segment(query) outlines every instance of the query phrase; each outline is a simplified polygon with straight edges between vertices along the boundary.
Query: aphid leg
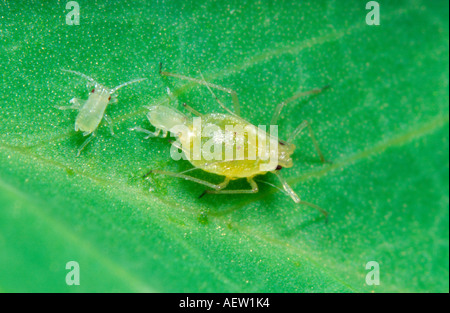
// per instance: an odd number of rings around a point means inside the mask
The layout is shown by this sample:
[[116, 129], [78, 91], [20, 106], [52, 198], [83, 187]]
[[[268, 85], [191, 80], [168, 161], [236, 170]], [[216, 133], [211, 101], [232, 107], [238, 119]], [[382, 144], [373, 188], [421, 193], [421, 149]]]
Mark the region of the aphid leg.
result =
[[[257, 183], [250, 177], [247, 180], [251, 187], [251, 189], [233, 190], [205, 190], [201, 196], [200, 197], [204, 196], [206, 194], [248, 194], [257, 193], [259, 190]], [[228, 182], [226, 179], [227, 184], [224, 186], [228, 185], [229, 180], [228, 178]]]
[[113, 122], [111, 118], [106, 114], [104, 114], [104, 118], [108, 125], [110, 129], [111, 135], [114, 136], [115, 136], [114, 130], [113, 127]]
[[[162, 63], [160, 63], [160, 75], [173, 77], [197, 83], [206, 86], [212, 94], [219, 104], [223, 108], [232, 115], [236, 115], [240, 116], [240, 105], [238, 99], [237, 94], [234, 90], [220, 86], [215, 84], [209, 83], [204, 80], [203, 75], [201, 80], [178, 74], [162, 71]], [[234, 106], [235, 112], [233, 112], [229, 109], [221, 102], [219, 100], [212, 91], [211, 88], [219, 89], [228, 93], [231, 95]]]
[[289, 185], [285, 179], [276, 171], [271, 172], [274, 173], [280, 181], [285, 191], [291, 198], [295, 203], [299, 203], [301, 201], [299, 197], [293, 190]]
[[150, 174], [160, 174], [183, 179], [198, 183], [214, 189], [219, 190], [223, 188], [228, 184], [229, 180], [227, 178], [223, 183], [219, 184], [214, 184], [204, 180], [200, 179], [181, 173], [177, 173], [166, 171], [156, 170], [152, 170], [143, 176], [143, 178], [147, 178]]
[[[202, 74], [200, 72], [202, 79], [203, 83], [202, 84], [206, 86], [210, 92], [211, 94], [223, 109], [224, 109], [231, 114], [234, 115], [240, 116], [240, 105], [237, 97], [237, 93], [233, 90], [222, 87], [218, 85], [207, 83], [204, 78]], [[215, 94], [210, 87], [225, 91], [231, 94], [233, 103], [234, 104], [235, 112], [233, 112], [222, 103]]]
[[303, 204], [313, 208], [317, 210], [322, 213], [325, 217], [327, 223], [328, 214], [329, 213], [320, 207], [311, 203], [304, 201], [302, 201], [299, 197], [294, 191], [283, 177], [276, 171], [271, 172], [274, 173], [280, 181], [282, 185], [284, 190], [291, 198], [295, 203], [299, 204]]
[[291, 141], [293, 141], [297, 135], [299, 135], [306, 127], [308, 128], [310, 137], [312, 141], [319, 156], [322, 163], [326, 163], [327, 162], [324, 157], [322, 152], [316, 139], [313, 131], [311, 126], [308, 121], [303, 121], [294, 131]]
[[278, 119], [282, 109], [285, 106], [289, 103], [298, 99], [305, 96], [314, 95], [318, 94], [325, 90], [329, 88], [329, 85], [328, 85], [321, 88], [317, 88], [309, 91], [299, 93], [285, 100], [277, 105], [273, 114], [271, 121], [271, 125], [273, 125], [277, 124]]
[[177, 141], [169, 140], [170, 145], [171, 144], [178, 149], [183, 150], [183, 148], [180, 141], [178, 139]]
[[158, 137], [161, 131], [161, 129], [156, 129], [155, 132], [149, 131], [151, 130], [144, 129], [138, 126], [137, 127], [131, 128], [128, 129], [131, 131], [135, 131], [142, 132], [148, 135], [143, 139], [149, 139], [151, 137]]
[[317, 210], [318, 211], [322, 214], [323, 214], [325, 219], [325, 223], [328, 223], [328, 212], [323, 209], [320, 207], [314, 204], [304, 201], [300, 201], [299, 204], [305, 205]]
[[72, 98], [69, 102], [73, 105], [69, 106], [53, 106], [56, 108], [62, 110], [72, 109], [73, 110], [78, 110], [83, 106], [86, 101], [87, 100], [84, 100], [76, 98]]
[[191, 113], [197, 116], [201, 116], [202, 114], [187, 104], [185, 103], [182, 104], [184, 108], [185, 108]]
[[92, 140], [96, 135], [96, 132], [93, 132], [83, 143], [79, 148], [77, 152], [76, 158], [77, 157], [79, 157], [82, 151]]

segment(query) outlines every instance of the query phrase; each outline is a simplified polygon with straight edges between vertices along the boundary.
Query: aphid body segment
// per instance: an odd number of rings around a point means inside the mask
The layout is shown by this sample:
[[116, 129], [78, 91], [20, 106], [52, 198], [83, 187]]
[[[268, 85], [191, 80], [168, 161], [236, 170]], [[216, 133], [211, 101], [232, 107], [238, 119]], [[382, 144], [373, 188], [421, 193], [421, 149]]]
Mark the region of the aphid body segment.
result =
[[84, 100], [76, 98], [70, 99], [71, 106], [57, 106], [56, 108], [64, 110], [65, 109], [73, 109], [79, 111], [75, 121], [75, 131], [82, 131], [84, 136], [91, 135], [81, 146], [78, 150], [77, 156], [79, 156], [81, 152], [85, 147], [93, 138], [96, 134], [96, 131], [104, 117], [110, 127], [111, 134], [114, 135], [112, 124], [112, 122], [105, 113], [106, 108], [109, 104], [117, 102], [117, 98], [116, 91], [125, 86], [145, 80], [147, 78], [142, 78], [129, 81], [111, 89], [107, 88], [90, 77], [86, 75], [76, 71], [61, 69], [64, 71], [78, 75], [88, 80], [94, 87], [89, 95], [88, 99]]
[[[291, 157], [296, 148], [294, 144], [279, 139], [250, 123], [223, 105], [215, 95], [211, 88], [222, 90], [232, 95], [235, 111], [239, 113], [239, 104], [236, 94], [233, 90], [209, 83], [202, 79], [196, 79], [178, 74], [160, 71], [161, 75], [170, 76], [198, 83], [206, 86], [219, 104], [228, 113], [214, 113], [202, 114], [186, 104], [182, 105], [194, 115], [201, 118], [202, 134], [198, 132], [195, 119], [182, 113], [174, 108], [163, 105], [148, 106], [147, 119], [156, 128], [154, 132], [137, 127], [132, 129], [149, 134], [146, 138], [158, 136], [162, 130], [164, 138], [170, 130], [178, 139], [172, 144], [184, 153], [195, 168], [226, 177], [222, 183], [216, 184], [185, 174], [193, 169], [178, 173], [159, 170], [151, 170], [145, 177], [152, 173], [161, 174], [192, 181], [212, 188], [212, 190], [205, 190], [201, 196], [207, 193], [222, 194], [233, 194], [254, 193], [258, 192], [258, 186], [254, 180], [255, 176], [265, 174], [269, 172], [275, 174], [281, 182], [284, 191], [295, 203], [302, 203], [319, 210], [326, 216], [327, 212], [315, 205], [301, 200], [280, 174], [280, 169], [293, 167], [293, 161]], [[232, 151], [242, 151], [245, 158], [228, 157], [225, 152], [221, 150], [221, 155], [213, 159], [203, 157], [210, 152], [211, 142], [226, 147], [230, 147]], [[327, 86], [298, 94], [282, 102], [276, 107], [271, 123], [275, 125], [282, 108], [288, 103], [304, 96], [318, 94], [329, 86]], [[314, 136], [312, 129], [308, 122], [304, 121], [296, 129], [290, 139], [291, 141], [306, 128], [310, 129], [309, 133], [322, 162], [326, 162]], [[231, 180], [246, 178], [251, 188], [242, 190], [224, 190]], [[245, 129], [244, 136], [238, 138], [235, 132], [226, 131], [230, 129]], [[195, 159], [195, 143], [196, 139], [201, 152]], [[276, 151], [275, 162], [268, 155], [274, 151]], [[265, 140], [268, 144], [260, 146], [256, 141]], [[182, 130], [173, 132], [176, 126]], [[267, 148], [276, 145], [276, 150]], [[212, 129], [209, 133], [204, 129]], [[248, 157], [253, 152], [253, 157]]]

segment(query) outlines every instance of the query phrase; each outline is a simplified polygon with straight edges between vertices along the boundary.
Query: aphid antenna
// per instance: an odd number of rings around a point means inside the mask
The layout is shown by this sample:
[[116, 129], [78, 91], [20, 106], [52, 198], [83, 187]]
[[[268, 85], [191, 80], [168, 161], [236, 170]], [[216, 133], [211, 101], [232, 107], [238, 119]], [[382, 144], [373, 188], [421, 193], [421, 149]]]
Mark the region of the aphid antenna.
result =
[[77, 71], [69, 70], [65, 69], [61, 69], [61, 71], [65, 72], [69, 72], [70, 73], [75, 74], [82, 77], [90, 82], [96, 86], [100, 86], [104, 88], [103, 86], [94, 79], [93, 78], [82, 73]]
[[137, 83], [143, 81], [147, 79], [148, 78], [138, 78], [140, 79], [135, 79], [124, 83], [119, 85], [112, 89], [110, 91], [111, 94], [115, 93], [115, 92], [121, 88], [131, 84]]

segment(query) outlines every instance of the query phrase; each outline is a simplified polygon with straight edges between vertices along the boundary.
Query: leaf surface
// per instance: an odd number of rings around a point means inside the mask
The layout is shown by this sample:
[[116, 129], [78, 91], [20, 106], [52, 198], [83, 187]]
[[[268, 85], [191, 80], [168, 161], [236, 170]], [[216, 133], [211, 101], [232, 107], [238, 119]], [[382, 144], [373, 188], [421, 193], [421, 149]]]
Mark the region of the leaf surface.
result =
[[[237, 2], [151, 2], [80, 1], [80, 25], [66, 25], [65, 3], [35, 3], [27, 7], [14, 1], [3, 4], [0, 23], [2, 84], [0, 98], [0, 291], [86, 292], [91, 291], [214, 292], [448, 292], [449, 261], [448, 62], [448, 1], [406, 1], [380, 2], [381, 26], [367, 26], [365, 2], [350, 4], [346, 1]], [[158, 73], [159, 61], [169, 71], [200, 78], [200, 71], [207, 81], [236, 90], [240, 99], [242, 116], [256, 125], [268, 125], [275, 105], [297, 93], [330, 84], [331, 88], [322, 94], [287, 105], [279, 122], [279, 136], [285, 140], [304, 119], [310, 121], [323, 151], [332, 164], [321, 165], [306, 133], [295, 140], [294, 168], [282, 170], [285, 177], [302, 199], [327, 209], [330, 218], [326, 224], [320, 213], [306, 206], [295, 205], [288, 197], [263, 182], [279, 184], [271, 174], [257, 178], [261, 191], [255, 195], [209, 195], [199, 199], [204, 187], [191, 182], [154, 174], [144, 181], [141, 176], [151, 169], [180, 171], [191, 168], [188, 162], [171, 160], [167, 138], [144, 139], [142, 134], [128, 131], [131, 126], [150, 128], [143, 106], [168, 101], [166, 89], [169, 85], [175, 96], [202, 112], [223, 112], [206, 88], [177, 79], [161, 79]], [[59, 69], [79, 70], [111, 88], [129, 80], [147, 76], [147, 81], [120, 89], [117, 103], [106, 109], [113, 120], [116, 136], [111, 136], [107, 126], [101, 126], [96, 139], [76, 158], [76, 151], [85, 138], [73, 131], [76, 112], [56, 110], [54, 106], [68, 105], [72, 97], [87, 99], [86, 80]], [[81, 275], [80, 286], [66, 286], [66, 262], [78, 261]], [[367, 285], [365, 265], [371, 260], [380, 263], [380, 285]], [[218, 183], [222, 178], [197, 171], [194, 175]], [[232, 108], [230, 96], [217, 90], [219, 99]], [[235, 181], [229, 187], [248, 188], [245, 182]]]

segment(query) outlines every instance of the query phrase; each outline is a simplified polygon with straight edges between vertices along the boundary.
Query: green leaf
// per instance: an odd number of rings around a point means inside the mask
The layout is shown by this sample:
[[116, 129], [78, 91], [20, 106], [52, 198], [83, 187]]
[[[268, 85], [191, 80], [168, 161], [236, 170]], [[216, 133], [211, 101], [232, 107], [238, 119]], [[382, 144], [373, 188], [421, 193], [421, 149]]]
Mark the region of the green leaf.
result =
[[[0, 23], [2, 84], [0, 95], [0, 291], [86, 292], [91, 291], [219, 292], [449, 292], [449, 144], [448, 1], [380, 1], [380, 26], [366, 25], [366, 2], [330, 1], [248, 1], [216, 2], [98, 1], [80, 1], [80, 25], [66, 25], [66, 2], [3, 3]], [[172, 78], [162, 79], [158, 73], [159, 61], [169, 71], [199, 78], [201, 72], [207, 81], [235, 90], [240, 98], [242, 116], [256, 125], [268, 124], [275, 105], [297, 93], [330, 84], [331, 88], [319, 95], [291, 103], [283, 110], [279, 125], [280, 137], [289, 141], [289, 134], [304, 120], [310, 121], [326, 157], [334, 162], [322, 166], [306, 133], [295, 140], [294, 168], [281, 171], [301, 198], [329, 211], [328, 224], [316, 210], [292, 202], [287, 196], [263, 182], [278, 184], [271, 173], [257, 178], [261, 191], [255, 195], [209, 195], [198, 199], [204, 188], [195, 183], [160, 175], [142, 176], [151, 169], [178, 171], [191, 168], [189, 162], [170, 159], [168, 139], [144, 139], [142, 134], [127, 130], [134, 126], [150, 128], [143, 106], [167, 101], [167, 85], [177, 97], [202, 112], [224, 112], [205, 87]], [[73, 130], [76, 112], [56, 110], [54, 106], [68, 105], [72, 97], [87, 99], [86, 80], [59, 69], [77, 70], [110, 87], [143, 76], [149, 80], [126, 87], [119, 91], [118, 103], [108, 107], [107, 114], [113, 118], [116, 136], [111, 136], [107, 126], [101, 126], [97, 136], [77, 159], [74, 154], [85, 138]], [[80, 286], [66, 285], [66, 262], [75, 261], [80, 264]], [[366, 263], [376, 260], [380, 269], [380, 285], [366, 284]], [[216, 183], [222, 178], [197, 171], [192, 174]], [[231, 96], [217, 90], [218, 99], [232, 107]], [[232, 182], [231, 188], [248, 188], [245, 181]]]

